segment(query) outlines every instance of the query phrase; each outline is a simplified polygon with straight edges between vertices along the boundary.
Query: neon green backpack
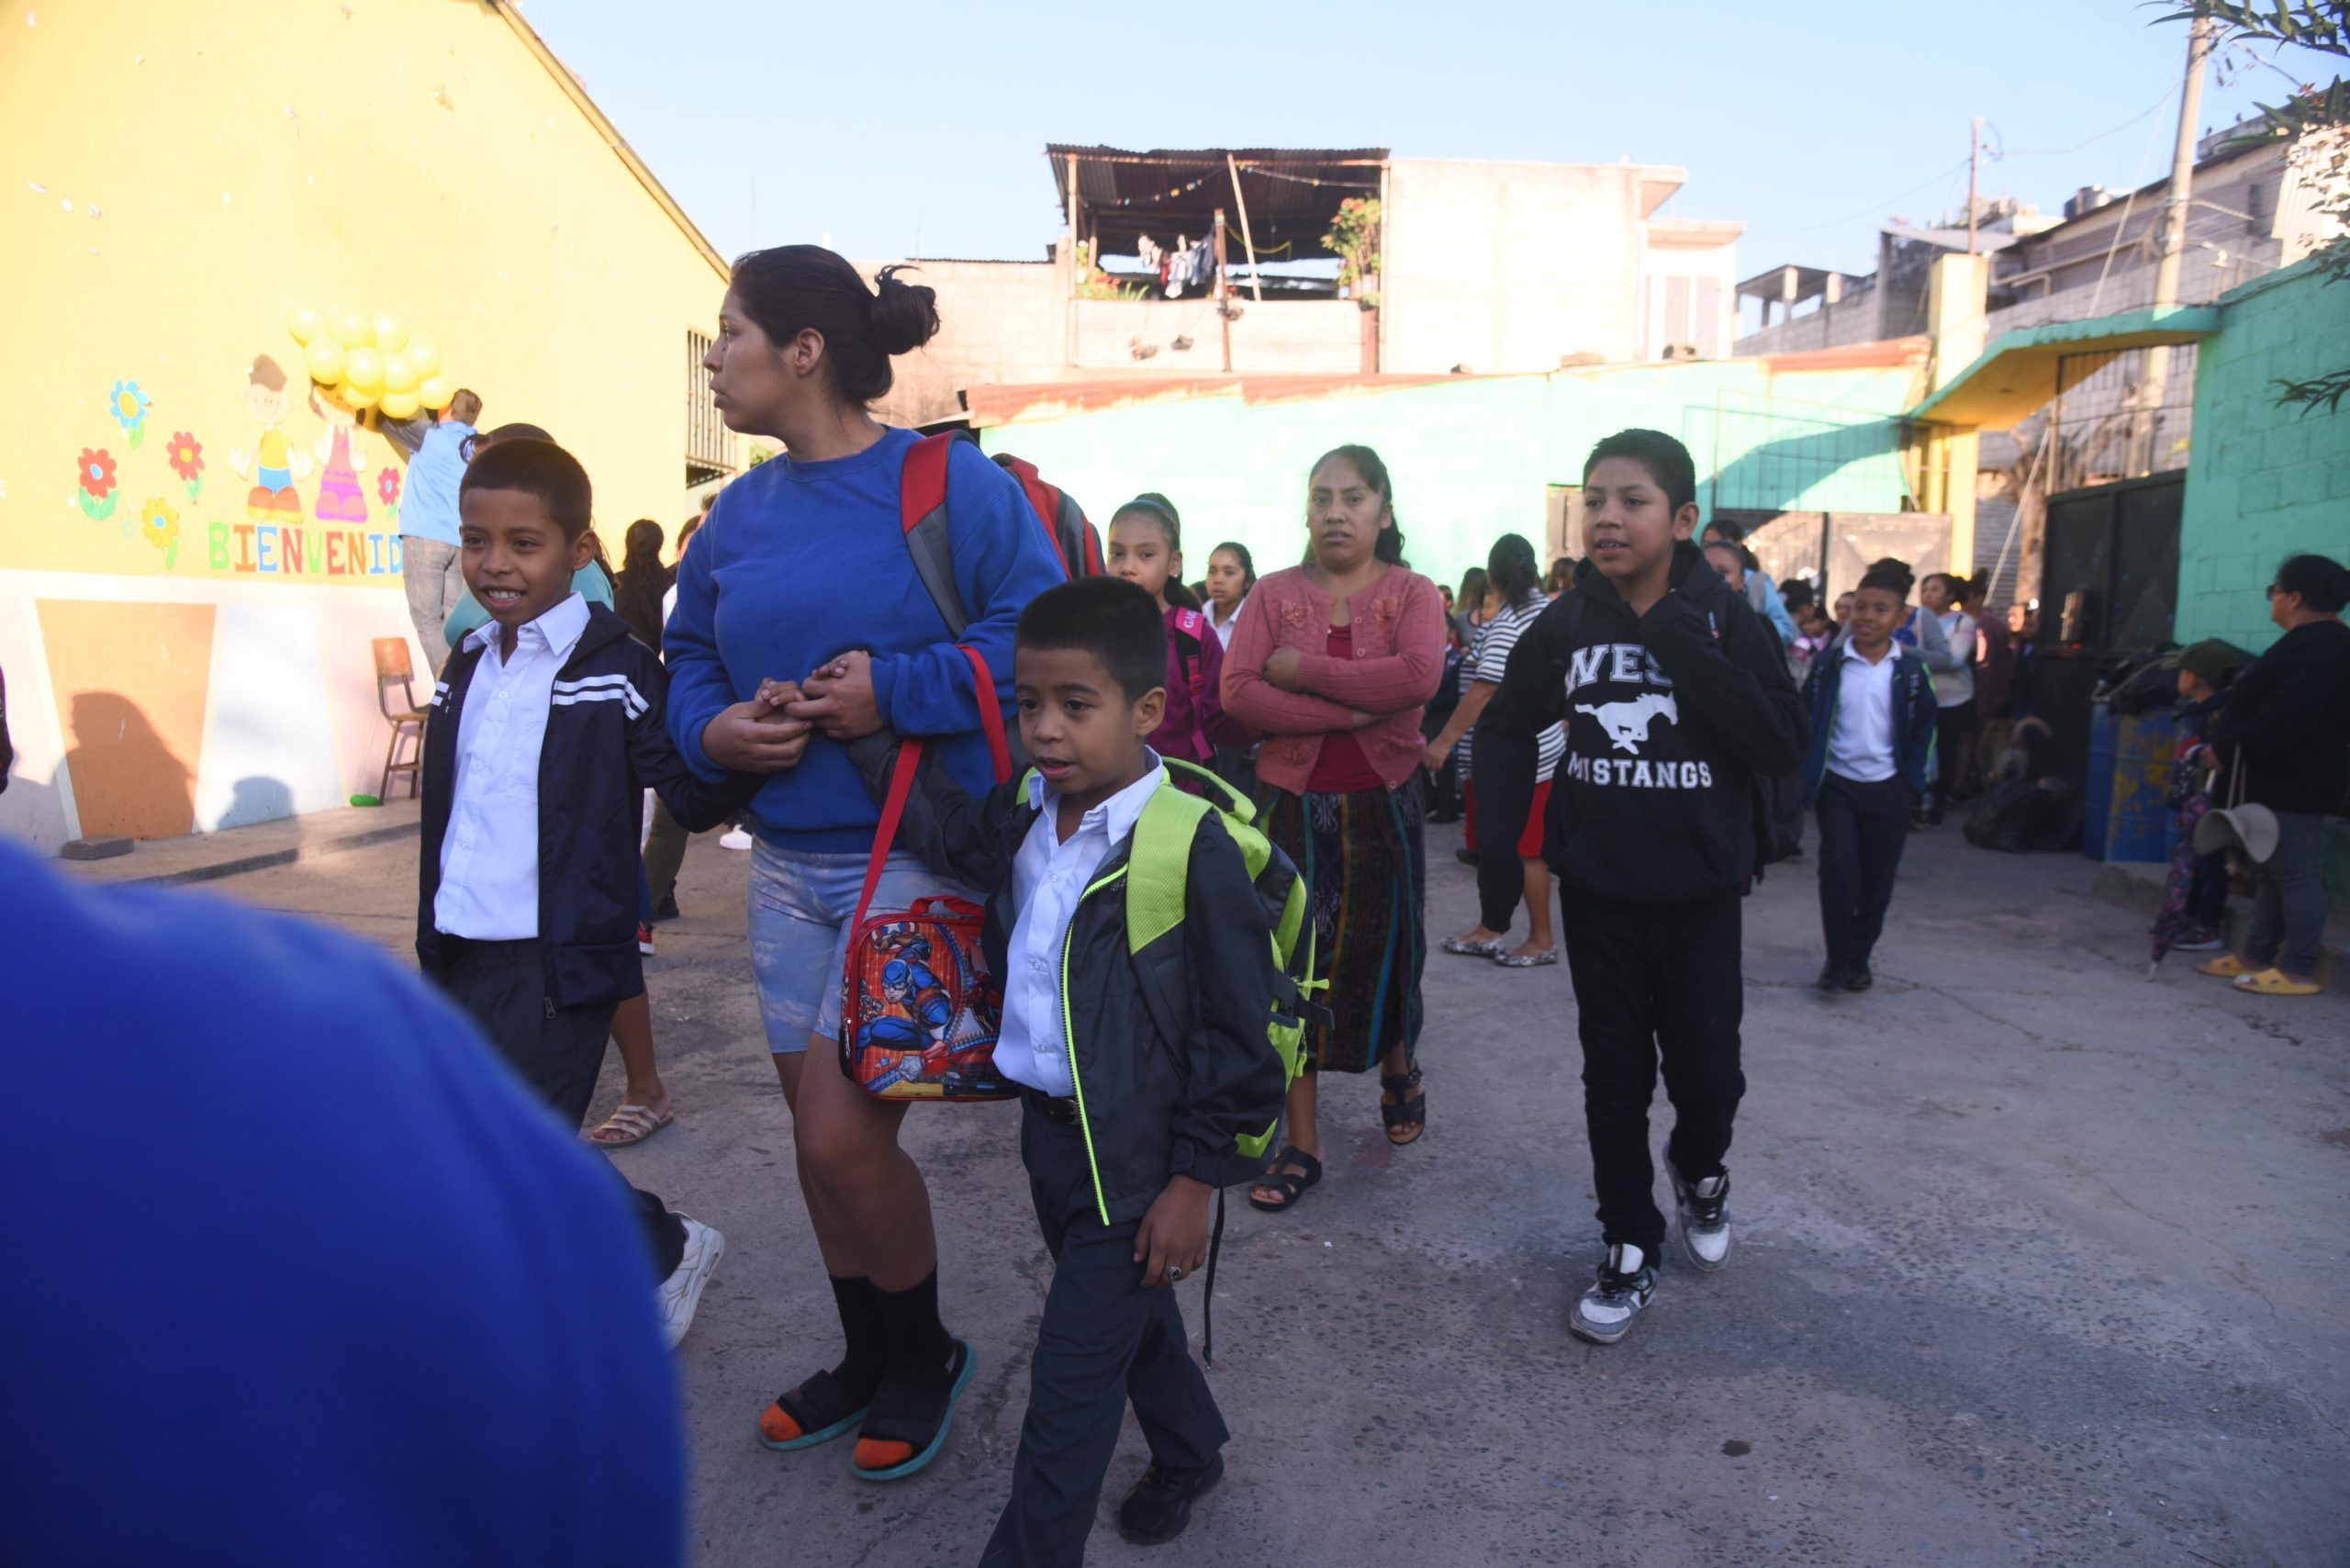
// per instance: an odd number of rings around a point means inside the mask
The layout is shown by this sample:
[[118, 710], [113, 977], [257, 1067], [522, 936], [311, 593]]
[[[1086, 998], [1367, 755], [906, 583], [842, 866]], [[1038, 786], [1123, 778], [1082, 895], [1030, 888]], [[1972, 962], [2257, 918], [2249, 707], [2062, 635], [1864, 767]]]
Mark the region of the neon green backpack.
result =
[[[1138, 954], [1184, 919], [1190, 851], [1199, 825], [1214, 812], [1240, 851], [1270, 923], [1278, 980], [1275, 994], [1269, 998], [1269, 1042], [1282, 1061], [1284, 1093], [1299, 1074], [1304, 1032], [1310, 1022], [1327, 1022], [1327, 1013], [1311, 1000], [1328, 982], [1314, 979], [1316, 948], [1312, 923], [1306, 918], [1307, 889], [1292, 861], [1252, 824], [1256, 808], [1226, 782], [1203, 767], [1170, 756], [1161, 759], [1169, 771], [1198, 781], [1214, 795], [1214, 801], [1168, 785], [1152, 793], [1137, 822], [1129, 856], [1127, 914], [1129, 953]], [[1281, 1118], [1278, 1114], [1260, 1131], [1238, 1138], [1238, 1152], [1251, 1159], [1261, 1159], [1270, 1149]]]

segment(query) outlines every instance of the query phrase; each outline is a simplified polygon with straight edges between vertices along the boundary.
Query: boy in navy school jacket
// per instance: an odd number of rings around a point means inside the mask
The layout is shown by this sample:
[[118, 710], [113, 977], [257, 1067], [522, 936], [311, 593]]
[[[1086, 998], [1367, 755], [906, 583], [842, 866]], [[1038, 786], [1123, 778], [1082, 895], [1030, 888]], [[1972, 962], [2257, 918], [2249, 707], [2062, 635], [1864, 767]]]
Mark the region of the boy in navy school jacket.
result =
[[1865, 991], [1874, 983], [1869, 959], [1880, 934], [1911, 821], [1931, 774], [1939, 706], [1924, 658], [1894, 639], [1908, 616], [1906, 577], [1899, 572], [1877, 566], [1863, 576], [1843, 635], [1817, 656], [1803, 690], [1812, 732], [1804, 767], [1806, 800], [1815, 807], [1819, 825], [1818, 881], [1827, 957], [1817, 983], [1821, 991]]
[[[507, 1062], [576, 1131], [589, 1109], [617, 1004], [643, 990], [638, 946], [640, 790], [652, 787], [680, 823], [696, 831], [719, 824], [761, 780], [748, 776], [713, 786], [692, 775], [676, 751], [666, 726], [664, 668], [617, 615], [572, 591], [571, 576], [592, 557], [590, 481], [575, 458], [550, 442], [519, 438], [480, 450], [461, 481], [461, 552], [468, 588], [492, 618], [454, 649], [436, 686], [425, 737], [417, 949], [421, 969], [476, 1019]], [[651, 1247], [669, 1343], [681, 1339], [723, 1247], [722, 1236], [631, 1188]]]
[[[1146, 740], [1164, 714], [1168, 662], [1166, 628], [1148, 594], [1122, 579], [1094, 577], [1047, 589], [1025, 609], [1016, 629], [1016, 702], [1034, 775], [975, 800], [925, 757], [898, 840], [936, 868], [989, 891], [982, 947], [1007, 991], [995, 1066], [1023, 1090], [1022, 1151], [1038, 1221], [1056, 1266], [1039, 1331], [1012, 1492], [980, 1562], [1033, 1568], [1080, 1563], [1127, 1403], [1134, 1405], [1152, 1461], [1116, 1514], [1120, 1533], [1140, 1545], [1170, 1541], [1186, 1528], [1193, 1503], [1223, 1477], [1225, 1425], [1190, 1348], [1172, 1288], [1206, 1261], [1211, 1195], [1261, 1167], [1237, 1153], [1240, 1135], [1273, 1125], [1283, 1104], [1285, 1071], [1267, 1035], [1276, 980], [1269, 919], [1239, 850], [1214, 813], [1201, 822], [1190, 847], [1183, 918], [1138, 952], [1129, 952], [1126, 911], [1133, 832], [1149, 795], [1172, 784]], [[853, 748], [870, 790], [884, 794], [894, 762], [894, 737], [884, 731]]]

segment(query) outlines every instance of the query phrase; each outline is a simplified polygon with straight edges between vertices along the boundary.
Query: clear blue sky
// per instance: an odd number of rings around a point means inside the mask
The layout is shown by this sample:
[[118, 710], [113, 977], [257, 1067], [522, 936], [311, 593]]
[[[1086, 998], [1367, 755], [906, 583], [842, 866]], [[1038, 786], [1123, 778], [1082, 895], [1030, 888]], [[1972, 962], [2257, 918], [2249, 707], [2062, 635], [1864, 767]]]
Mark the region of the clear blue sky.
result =
[[[1740, 3], [1393, 4], [1087, 7], [1024, 3], [789, 6], [773, 0], [693, 0], [667, 8], [634, 0], [529, 0], [525, 13], [722, 252], [824, 237], [851, 257], [1040, 258], [1058, 222], [1044, 144], [1389, 146], [1396, 155], [1678, 164], [1689, 172], [1674, 216], [1742, 219], [1741, 274], [1785, 262], [1869, 271], [1879, 221], [1963, 207], [1969, 118], [1985, 115], [2009, 156], [1986, 166], [1982, 187], [2055, 209], [2077, 185], [2141, 184], [2166, 172], [2186, 31], [2134, 0], [1985, 0], [1951, 9], [1858, 0], [1776, 7]], [[2213, 127], [2288, 89], [2276, 71], [2238, 70], [2232, 85], [2207, 77], [2202, 121]]]

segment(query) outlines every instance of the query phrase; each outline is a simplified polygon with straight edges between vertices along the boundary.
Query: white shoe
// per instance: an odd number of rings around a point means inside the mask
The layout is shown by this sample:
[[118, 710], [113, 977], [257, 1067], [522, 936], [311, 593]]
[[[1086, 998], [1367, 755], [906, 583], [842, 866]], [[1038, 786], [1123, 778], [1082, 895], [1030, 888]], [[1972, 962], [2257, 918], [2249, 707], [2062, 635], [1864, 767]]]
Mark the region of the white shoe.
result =
[[722, 847], [732, 850], [747, 851], [753, 848], [755, 841], [753, 835], [745, 830], [738, 827], [731, 829], [721, 836], [720, 842]]
[[1569, 1329], [1578, 1337], [1599, 1344], [1612, 1344], [1626, 1337], [1635, 1316], [1653, 1300], [1656, 1285], [1656, 1268], [1637, 1245], [1620, 1244], [1611, 1246], [1598, 1267], [1595, 1281], [1571, 1308]]
[[675, 1350], [691, 1327], [702, 1291], [724, 1251], [724, 1237], [718, 1230], [679, 1214], [687, 1237], [680, 1266], [659, 1286], [658, 1302], [669, 1347]]
[[1689, 1261], [1701, 1271], [1714, 1271], [1725, 1265], [1731, 1247], [1727, 1202], [1730, 1182], [1726, 1171], [1691, 1184], [1667, 1160], [1677, 1202], [1684, 1250]]

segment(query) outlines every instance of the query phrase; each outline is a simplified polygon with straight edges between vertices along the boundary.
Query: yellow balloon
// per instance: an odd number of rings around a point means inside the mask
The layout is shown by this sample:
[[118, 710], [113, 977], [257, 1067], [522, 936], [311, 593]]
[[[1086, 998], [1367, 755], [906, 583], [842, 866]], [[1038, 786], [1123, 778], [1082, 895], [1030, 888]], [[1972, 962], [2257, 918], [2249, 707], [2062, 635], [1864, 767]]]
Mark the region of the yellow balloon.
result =
[[371, 347], [353, 347], [347, 353], [343, 372], [343, 384], [346, 387], [370, 392], [380, 392], [384, 385], [384, 364], [382, 356]]
[[413, 336], [408, 340], [405, 352], [411, 365], [415, 367], [420, 378], [430, 378], [442, 369], [442, 354], [438, 344], [431, 339], [420, 336]]
[[375, 405], [382, 394], [375, 388], [362, 389], [353, 387], [346, 382], [338, 391], [339, 398], [345, 405], [354, 409], [364, 409]]
[[420, 385], [417, 395], [422, 406], [436, 412], [447, 407], [453, 399], [457, 388], [453, 381], [447, 376], [436, 375], [425, 378]]
[[411, 391], [394, 391], [385, 393], [377, 405], [385, 417], [396, 420], [407, 420], [419, 412], [420, 403], [417, 394]]
[[315, 381], [332, 386], [343, 378], [347, 369], [347, 354], [343, 344], [333, 336], [318, 335], [310, 338], [305, 348], [305, 360], [309, 374]]
[[408, 331], [404, 322], [397, 314], [386, 311], [376, 313], [373, 319], [373, 326], [375, 346], [387, 353], [397, 351], [405, 347], [408, 341]]
[[349, 349], [371, 346], [374, 336], [373, 323], [365, 313], [353, 309], [343, 309], [330, 318], [330, 327], [334, 333]]
[[421, 379], [406, 353], [395, 352], [385, 354], [383, 360], [384, 388], [388, 393], [408, 393], [414, 391]]
[[306, 345], [324, 329], [319, 313], [309, 307], [298, 304], [288, 307], [287, 324], [290, 333], [297, 343]]

